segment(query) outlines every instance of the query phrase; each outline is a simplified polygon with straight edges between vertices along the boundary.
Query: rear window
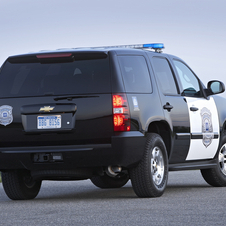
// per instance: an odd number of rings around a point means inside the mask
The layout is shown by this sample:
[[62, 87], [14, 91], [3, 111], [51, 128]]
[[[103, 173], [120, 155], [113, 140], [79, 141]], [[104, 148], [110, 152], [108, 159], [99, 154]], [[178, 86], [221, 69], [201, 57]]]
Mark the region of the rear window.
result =
[[151, 93], [152, 91], [151, 83], [150, 79], [149, 72], [145, 58], [142, 56], [120, 56], [118, 57], [121, 70], [126, 91], [128, 92], [139, 93]]
[[7, 97], [32, 96], [53, 95], [81, 94], [108, 93], [111, 91], [110, 79], [109, 58], [104, 59], [100, 59], [78, 60], [71, 62], [43, 63], [38, 62], [16, 63], [10, 63], [8, 60], [4, 65], [0, 73], [0, 98]]

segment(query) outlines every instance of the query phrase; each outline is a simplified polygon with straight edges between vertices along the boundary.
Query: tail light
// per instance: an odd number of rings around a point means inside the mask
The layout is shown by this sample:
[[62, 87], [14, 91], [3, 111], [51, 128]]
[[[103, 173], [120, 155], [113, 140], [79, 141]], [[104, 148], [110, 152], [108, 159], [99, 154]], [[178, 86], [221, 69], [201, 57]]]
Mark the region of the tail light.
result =
[[124, 94], [116, 94], [112, 96], [113, 102], [113, 117], [114, 131], [130, 131], [130, 116], [129, 107], [126, 95]]

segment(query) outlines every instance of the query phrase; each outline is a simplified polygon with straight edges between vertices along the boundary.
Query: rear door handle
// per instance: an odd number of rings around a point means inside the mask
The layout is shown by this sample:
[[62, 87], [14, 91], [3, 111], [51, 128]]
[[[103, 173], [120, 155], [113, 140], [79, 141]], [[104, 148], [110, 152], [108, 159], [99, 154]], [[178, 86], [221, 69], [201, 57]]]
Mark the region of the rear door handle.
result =
[[173, 107], [172, 105], [171, 105], [167, 102], [163, 107], [163, 109], [167, 110], [169, 113]]
[[197, 111], [200, 110], [196, 107], [190, 107], [190, 110], [193, 111]]

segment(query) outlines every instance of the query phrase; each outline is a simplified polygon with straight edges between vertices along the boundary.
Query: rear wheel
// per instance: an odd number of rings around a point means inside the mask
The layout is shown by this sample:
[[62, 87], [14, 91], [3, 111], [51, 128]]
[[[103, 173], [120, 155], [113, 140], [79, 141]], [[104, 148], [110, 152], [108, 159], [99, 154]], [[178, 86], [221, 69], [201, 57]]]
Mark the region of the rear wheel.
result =
[[147, 135], [147, 140], [144, 154], [142, 159], [140, 163], [134, 168], [130, 169], [130, 176], [134, 192], [135, 192], [138, 197], [158, 197], [163, 194], [167, 184], [168, 176], [168, 158], [165, 145], [162, 139], [158, 134], [151, 133]]
[[100, 188], [120, 188], [124, 186], [128, 181], [129, 180], [129, 176], [128, 174], [124, 174], [120, 176], [115, 177], [111, 177], [106, 174], [102, 176], [95, 176], [90, 179], [94, 185]]
[[2, 182], [5, 192], [10, 199], [15, 200], [20, 200], [33, 199], [38, 195], [41, 185], [42, 181], [34, 181], [30, 175], [30, 172], [26, 170], [14, 170], [10, 171], [2, 172]]
[[223, 138], [221, 142], [220, 148], [217, 154], [217, 165], [215, 168], [207, 169], [203, 169], [202, 168], [201, 173], [205, 181], [209, 184], [216, 187], [222, 187], [226, 186], [226, 135], [225, 132]]

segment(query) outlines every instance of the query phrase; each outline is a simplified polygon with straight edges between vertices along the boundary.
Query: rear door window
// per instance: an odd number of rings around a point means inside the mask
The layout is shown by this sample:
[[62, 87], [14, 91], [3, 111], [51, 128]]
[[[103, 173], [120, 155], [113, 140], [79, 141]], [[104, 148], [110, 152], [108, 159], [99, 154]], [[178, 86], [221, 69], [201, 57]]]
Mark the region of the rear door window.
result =
[[151, 93], [152, 91], [151, 82], [149, 72], [145, 58], [142, 56], [120, 56], [118, 57], [122, 75], [126, 91], [126, 92], [139, 93]]
[[154, 69], [157, 79], [162, 91], [165, 95], [174, 95], [178, 94], [174, 76], [172, 72], [172, 70], [168, 61], [166, 58], [158, 57], [153, 57], [153, 63]]

